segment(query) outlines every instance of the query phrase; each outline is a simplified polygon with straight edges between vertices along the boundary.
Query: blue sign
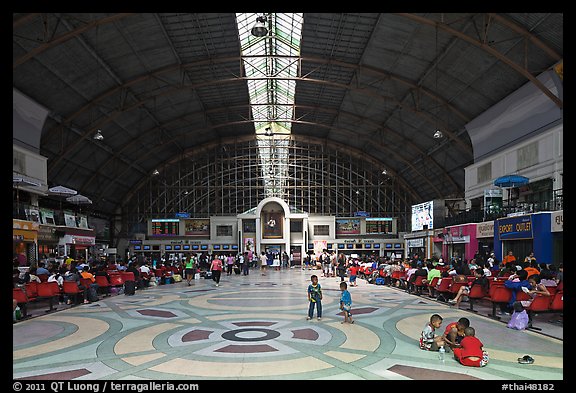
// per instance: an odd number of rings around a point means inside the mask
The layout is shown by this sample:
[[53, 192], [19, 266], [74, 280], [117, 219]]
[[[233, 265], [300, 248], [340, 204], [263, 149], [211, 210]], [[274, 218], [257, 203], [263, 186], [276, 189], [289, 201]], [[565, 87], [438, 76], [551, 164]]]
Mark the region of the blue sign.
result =
[[370, 215], [370, 213], [365, 211], [358, 211], [354, 213], [354, 216], [357, 217], [369, 217]]
[[175, 217], [178, 218], [190, 218], [190, 213], [184, 212], [177, 212], [176, 214], [175, 212]]
[[510, 217], [497, 220], [497, 231], [500, 239], [504, 240], [513, 239], [526, 239], [533, 238], [533, 234], [532, 215], [523, 215], [525, 216]]

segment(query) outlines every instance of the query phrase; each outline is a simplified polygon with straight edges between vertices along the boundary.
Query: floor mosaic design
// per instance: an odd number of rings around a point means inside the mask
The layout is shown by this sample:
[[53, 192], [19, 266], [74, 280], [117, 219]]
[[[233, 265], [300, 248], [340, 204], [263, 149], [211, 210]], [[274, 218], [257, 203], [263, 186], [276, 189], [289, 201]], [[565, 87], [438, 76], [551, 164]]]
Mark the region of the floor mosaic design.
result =
[[[210, 280], [201, 279], [188, 286], [185, 282], [137, 291], [136, 295], [107, 297], [91, 305], [83, 305], [30, 319], [13, 325], [13, 378], [21, 380], [179, 380], [419, 380], [423, 379], [525, 381], [536, 380], [563, 381], [563, 341], [530, 331], [516, 331], [506, 328], [505, 324], [477, 314], [455, 309], [425, 297], [417, 297], [396, 289], [368, 284], [361, 280], [358, 286], [349, 288], [353, 299], [354, 324], [342, 324], [343, 317], [338, 307], [338, 278], [319, 278], [324, 291], [322, 320], [306, 320], [307, 307], [306, 290], [311, 272], [292, 269], [269, 272], [264, 276], [255, 271], [248, 275], [223, 276], [219, 288]], [[484, 368], [463, 367], [448, 355], [443, 364], [437, 357], [437, 353], [423, 351], [418, 348], [418, 335], [432, 313], [440, 313], [444, 319], [443, 326], [463, 316], [467, 316], [490, 355], [490, 363]], [[517, 358], [529, 353], [536, 361], [531, 365], [517, 364]]]

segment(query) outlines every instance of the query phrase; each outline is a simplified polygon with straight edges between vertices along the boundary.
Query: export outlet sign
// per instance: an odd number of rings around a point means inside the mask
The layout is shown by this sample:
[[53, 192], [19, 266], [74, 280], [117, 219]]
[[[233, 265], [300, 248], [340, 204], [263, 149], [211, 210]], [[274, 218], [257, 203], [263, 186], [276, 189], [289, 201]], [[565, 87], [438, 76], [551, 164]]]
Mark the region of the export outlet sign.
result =
[[533, 234], [532, 215], [526, 215], [524, 216], [512, 217], [498, 220], [498, 233], [501, 240], [520, 239], [526, 239], [533, 238]]

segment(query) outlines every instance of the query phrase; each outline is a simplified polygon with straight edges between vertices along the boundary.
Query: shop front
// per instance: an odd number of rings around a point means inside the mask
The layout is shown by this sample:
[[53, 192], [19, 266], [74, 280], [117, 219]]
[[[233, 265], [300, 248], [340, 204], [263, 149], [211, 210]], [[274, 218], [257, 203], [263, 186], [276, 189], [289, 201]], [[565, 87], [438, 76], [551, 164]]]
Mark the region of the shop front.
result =
[[38, 254], [40, 258], [48, 257], [51, 254], [57, 254], [59, 239], [59, 237], [56, 233], [56, 228], [53, 226], [44, 225], [40, 225], [38, 232]]
[[496, 226], [494, 243], [496, 256], [498, 260], [502, 260], [503, 256], [512, 251], [517, 260], [523, 261], [530, 252], [534, 252], [534, 255], [539, 263], [545, 263], [550, 264], [554, 262], [554, 252], [551, 212], [543, 212], [533, 214], [509, 217], [503, 218], [496, 220]]
[[13, 259], [18, 261], [19, 266], [27, 266], [36, 265], [38, 258], [37, 250], [38, 230], [39, 224], [36, 222], [13, 219]]
[[431, 259], [433, 256], [433, 235], [434, 235], [432, 230], [424, 229], [426, 230], [413, 232], [404, 236], [405, 242], [405, 249], [406, 253], [405, 258], [413, 259], [415, 255], [418, 255], [418, 258], [423, 261], [427, 259]]
[[456, 258], [466, 260], [468, 261], [474, 258], [475, 255], [478, 250], [478, 241], [476, 235], [476, 223], [468, 224], [446, 227], [444, 231], [444, 237], [443, 242], [444, 248], [443, 253], [450, 259]]
[[84, 230], [77, 229], [73, 230], [66, 230], [65, 235], [59, 239], [58, 252], [59, 256], [67, 255], [75, 259], [81, 258], [88, 259], [89, 257], [89, 249], [95, 245], [95, 237], [92, 230]]

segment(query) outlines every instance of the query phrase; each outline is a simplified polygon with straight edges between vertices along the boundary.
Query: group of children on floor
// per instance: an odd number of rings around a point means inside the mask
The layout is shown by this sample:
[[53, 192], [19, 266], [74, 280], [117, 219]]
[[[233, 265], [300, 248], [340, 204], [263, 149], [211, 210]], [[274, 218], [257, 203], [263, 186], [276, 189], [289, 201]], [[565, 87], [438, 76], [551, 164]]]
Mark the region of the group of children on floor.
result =
[[442, 347], [446, 352], [453, 351], [454, 359], [464, 366], [477, 367], [485, 367], [489, 359], [487, 351], [483, 349], [483, 344], [475, 335], [475, 329], [470, 326], [470, 322], [468, 318], [463, 317], [458, 320], [447, 325], [442, 335], [437, 335], [436, 331], [442, 325], [443, 319], [439, 314], [433, 314], [430, 318], [429, 322], [425, 325], [422, 331], [419, 343], [421, 349], [431, 351], [439, 351]]
[[[446, 327], [442, 335], [437, 335], [435, 331], [441, 327], [444, 318], [438, 314], [433, 314], [430, 319], [421, 332], [419, 343], [421, 349], [431, 351], [438, 351], [443, 349], [447, 352], [452, 351], [455, 359], [461, 364], [465, 366], [476, 367], [485, 367], [489, 359], [487, 351], [483, 349], [483, 344], [475, 335], [475, 329], [470, 326], [470, 322], [468, 318], [462, 317], [457, 321], [449, 323]], [[307, 292], [309, 304], [307, 320], [312, 320], [316, 308], [317, 318], [320, 321], [322, 317], [322, 288], [319, 282], [317, 275], [312, 275], [310, 284], [308, 285]], [[352, 301], [350, 293], [347, 288], [347, 283], [343, 280], [340, 284], [341, 294], [339, 304], [344, 316], [342, 323], [354, 323], [351, 311]]]

